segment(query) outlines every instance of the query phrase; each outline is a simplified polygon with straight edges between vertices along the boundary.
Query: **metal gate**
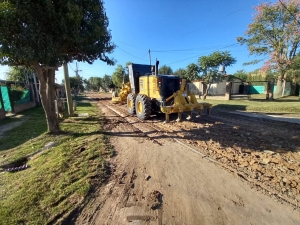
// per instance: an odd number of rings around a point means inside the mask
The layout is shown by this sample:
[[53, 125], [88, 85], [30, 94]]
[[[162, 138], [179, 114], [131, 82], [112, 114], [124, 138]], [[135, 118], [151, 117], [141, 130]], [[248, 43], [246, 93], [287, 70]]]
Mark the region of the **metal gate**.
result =
[[12, 111], [12, 108], [9, 95], [9, 91], [8, 87], [5, 86], [1, 86], [0, 89], [2, 95], [2, 99], [4, 104], [4, 110], [7, 111]]

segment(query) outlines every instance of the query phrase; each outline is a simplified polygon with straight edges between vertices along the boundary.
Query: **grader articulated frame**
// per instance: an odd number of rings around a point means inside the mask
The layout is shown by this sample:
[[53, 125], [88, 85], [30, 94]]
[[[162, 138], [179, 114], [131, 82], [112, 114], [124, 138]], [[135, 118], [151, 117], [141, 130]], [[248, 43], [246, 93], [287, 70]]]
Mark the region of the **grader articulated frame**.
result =
[[207, 115], [209, 115], [212, 107], [212, 105], [208, 103], [198, 103], [193, 92], [185, 94], [186, 80], [174, 75], [161, 75], [157, 74], [158, 68], [158, 61], [155, 67], [150, 65], [130, 64], [129, 66], [129, 78], [130, 82], [122, 84], [122, 89], [118, 97], [112, 97], [112, 103], [127, 103], [128, 112], [131, 114], [136, 114], [138, 118], [144, 120], [150, 117], [150, 112], [161, 112], [165, 114], [166, 122], [169, 122], [169, 115], [173, 113], [178, 113], [178, 119], [175, 121], [181, 121], [183, 111], [189, 113], [187, 118], [188, 120], [192, 118], [192, 112], [196, 109], [199, 114], [195, 117], [200, 117], [203, 109], [207, 109]]

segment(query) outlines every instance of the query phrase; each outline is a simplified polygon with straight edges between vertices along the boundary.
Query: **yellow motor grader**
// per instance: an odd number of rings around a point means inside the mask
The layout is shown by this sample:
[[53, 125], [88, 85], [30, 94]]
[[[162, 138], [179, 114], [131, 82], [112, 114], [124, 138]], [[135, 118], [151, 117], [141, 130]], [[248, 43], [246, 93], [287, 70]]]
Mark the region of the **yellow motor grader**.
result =
[[163, 112], [166, 116], [166, 122], [169, 122], [169, 115], [173, 113], [178, 113], [178, 119], [175, 121], [181, 121], [182, 112], [189, 112], [187, 119], [192, 118], [192, 113], [195, 108], [198, 112], [197, 117], [200, 117], [202, 109], [206, 109], [209, 115], [212, 105], [208, 103], [198, 103], [193, 92], [187, 94], [185, 90], [186, 80], [182, 79], [178, 76], [172, 75], [161, 75], [157, 73], [158, 69], [158, 60], [155, 66], [138, 64], [132, 64], [128, 65], [129, 77], [130, 82], [122, 85], [122, 90], [118, 97], [112, 99], [112, 103], [127, 103], [127, 109], [130, 114], [136, 114], [139, 119], [144, 120], [149, 119], [151, 112]]

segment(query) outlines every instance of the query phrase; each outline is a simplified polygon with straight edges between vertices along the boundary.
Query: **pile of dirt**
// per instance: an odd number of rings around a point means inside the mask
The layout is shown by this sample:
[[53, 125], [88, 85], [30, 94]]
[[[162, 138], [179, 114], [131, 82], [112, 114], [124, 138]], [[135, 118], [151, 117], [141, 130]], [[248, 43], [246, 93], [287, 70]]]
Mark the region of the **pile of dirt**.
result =
[[216, 160], [226, 167], [230, 168], [247, 180], [270, 191], [269, 194], [281, 196], [284, 199], [296, 206], [300, 201], [300, 161], [299, 142], [300, 126], [295, 124], [291, 124], [280, 122], [275, 123], [265, 120], [261, 120], [239, 116], [232, 118], [232, 115], [224, 113], [220, 116], [220, 112], [209, 118], [204, 118], [205, 122], [199, 123], [195, 127], [195, 123], [186, 121], [182, 123], [172, 124], [175, 128], [180, 126], [180, 131], [176, 131], [183, 136], [182, 141], [192, 146], [212, 158]]

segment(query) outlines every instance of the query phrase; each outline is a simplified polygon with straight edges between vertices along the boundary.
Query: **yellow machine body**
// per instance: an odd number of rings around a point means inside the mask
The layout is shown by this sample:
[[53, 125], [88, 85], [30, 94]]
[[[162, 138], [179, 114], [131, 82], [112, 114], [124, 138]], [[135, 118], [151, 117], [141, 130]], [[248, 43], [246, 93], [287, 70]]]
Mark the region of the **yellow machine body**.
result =
[[139, 94], [143, 94], [148, 96], [149, 98], [154, 99], [160, 100], [161, 98], [158, 84], [158, 80], [157, 76], [153, 75], [149, 75], [151, 76], [143, 76], [139, 78]]
[[122, 86], [121, 92], [120, 92], [118, 97], [113, 97], [112, 99], [112, 103], [116, 104], [119, 103], [126, 103], [128, 94], [131, 93], [131, 89], [129, 81], [128, 83], [123, 83]]
[[207, 115], [209, 115], [212, 105], [208, 103], [198, 103], [193, 92], [187, 94], [185, 89], [186, 85], [186, 80], [174, 75], [165, 75], [157, 74], [158, 68], [158, 63], [156, 63], [156, 67], [150, 65], [132, 64], [128, 65], [128, 73], [130, 82], [122, 85], [122, 90], [119, 95], [119, 97], [112, 98], [112, 103], [127, 103], [127, 107], [129, 114], [135, 115], [142, 120], [148, 119], [152, 112], [161, 112], [165, 114], [166, 118], [166, 122], [169, 122], [169, 115], [173, 113], [178, 113], [178, 117], [177, 121], [181, 121], [181, 116], [184, 111], [189, 113], [187, 119], [191, 119], [193, 110], [199, 111], [197, 117], [200, 117], [202, 110], [207, 108]]

